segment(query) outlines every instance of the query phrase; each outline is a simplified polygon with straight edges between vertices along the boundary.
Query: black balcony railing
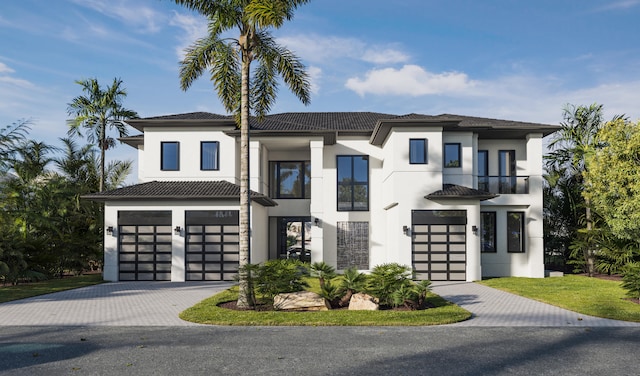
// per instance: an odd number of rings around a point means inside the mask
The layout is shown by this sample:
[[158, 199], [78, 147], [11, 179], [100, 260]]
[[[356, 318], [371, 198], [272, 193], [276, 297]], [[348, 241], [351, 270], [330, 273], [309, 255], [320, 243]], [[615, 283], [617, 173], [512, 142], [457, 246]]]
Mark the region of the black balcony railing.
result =
[[478, 189], [481, 190], [496, 194], [529, 194], [529, 176], [478, 176]]

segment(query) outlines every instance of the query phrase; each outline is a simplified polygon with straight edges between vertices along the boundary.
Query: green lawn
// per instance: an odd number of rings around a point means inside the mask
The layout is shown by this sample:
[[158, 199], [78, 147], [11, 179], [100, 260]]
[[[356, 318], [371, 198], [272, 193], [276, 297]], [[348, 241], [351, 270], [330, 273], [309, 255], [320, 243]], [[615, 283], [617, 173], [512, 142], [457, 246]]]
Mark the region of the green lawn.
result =
[[4, 286], [0, 285], [0, 303], [51, 293], [98, 284], [103, 282], [101, 274], [93, 274], [59, 279], [52, 279], [34, 283], [22, 284], [15, 286]]
[[499, 289], [583, 314], [605, 318], [628, 321], [640, 322], [640, 304], [626, 300], [626, 291], [621, 286], [620, 282], [573, 275], [567, 275], [563, 277], [545, 278], [521, 278], [515, 277], [490, 279], [479, 282], [484, 285]]
[[203, 324], [230, 325], [281, 326], [417, 326], [447, 324], [462, 321], [470, 318], [471, 313], [445, 300], [434, 294], [430, 294], [428, 301], [437, 307], [418, 311], [393, 311], [389, 310], [373, 311], [360, 311], [334, 310], [315, 312], [247, 311], [238, 311], [221, 308], [217, 306], [219, 303], [237, 300], [237, 286], [205, 300], [182, 312], [179, 317], [184, 320]]

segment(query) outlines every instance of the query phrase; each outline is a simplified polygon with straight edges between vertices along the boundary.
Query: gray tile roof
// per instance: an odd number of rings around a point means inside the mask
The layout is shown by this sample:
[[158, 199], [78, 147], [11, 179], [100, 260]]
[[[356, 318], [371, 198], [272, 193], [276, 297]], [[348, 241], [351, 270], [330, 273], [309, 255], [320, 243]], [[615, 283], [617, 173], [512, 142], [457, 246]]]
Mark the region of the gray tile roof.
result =
[[387, 114], [370, 112], [302, 112], [298, 113], [290, 112], [286, 113], [274, 114], [266, 116], [262, 122], [252, 119], [252, 129], [260, 130], [313, 131], [371, 131], [380, 119], [393, 118], [396, 116]]
[[[199, 201], [208, 200], [239, 200], [240, 188], [238, 185], [225, 181], [152, 181], [98, 193], [95, 193], [82, 196], [82, 198], [94, 201], [121, 201], [144, 200], [195, 200]], [[265, 195], [251, 191], [251, 200], [265, 206], [276, 206], [277, 203]]]
[[445, 198], [450, 199], [458, 199], [462, 198], [471, 199], [478, 199], [481, 201], [494, 198], [498, 196], [497, 194], [453, 184], [443, 184], [443, 189], [434, 192], [423, 197], [430, 199], [441, 199]]
[[206, 112], [192, 112], [190, 113], [176, 114], [148, 117], [139, 120], [206, 120], [211, 119], [215, 120], [222, 119], [233, 119], [233, 117], [226, 115], [222, 115]]

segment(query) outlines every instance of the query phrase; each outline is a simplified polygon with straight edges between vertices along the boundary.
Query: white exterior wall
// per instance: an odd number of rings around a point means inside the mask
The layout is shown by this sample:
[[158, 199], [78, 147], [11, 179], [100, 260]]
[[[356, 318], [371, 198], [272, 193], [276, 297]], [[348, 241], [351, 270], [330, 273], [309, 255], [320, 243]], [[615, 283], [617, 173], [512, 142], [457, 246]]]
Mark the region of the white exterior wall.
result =
[[[489, 175], [498, 176], [498, 150], [515, 150], [517, 175], [529, 177], [529, 194], [503, 194], [496, 198], [481, 202], [481, 211], [496, 211], [496, 229], [497, 253], [482, 253], [482, 277], [516, 276], [540, 278], [544, 276], [543, 211], [543, 197], [542, 192], [543, 182], [542, 155], [543, 157], [542, 134], [532, 134], [525, 140], [479, 140], [478, 145], [478, 150], [488, 150], [489, 166]], [[519, 211], [525, 213], [525, 253], [507, 253], [506, 215], [510, 211]]]
[[[146, 182], [155, 180], [164, 181], [226, 180], [236, 184], [240, 182], [236, 177], [236, 166], [239, 162], [239, 154], [236, 149], [237, 144], [234, 138], [226, 135], [220, 130], [214, 130], [191, 127], [157, 128], [145, 129], [144, 137], [145, 151], [142, 155], [142, 175], [138, 177], [140, 182]], [[201, 141], [219, 141], [219, 171], [200, 171]], [[161, 171], [161, 142], [179, 142], [180, 167], [178, 171]]]

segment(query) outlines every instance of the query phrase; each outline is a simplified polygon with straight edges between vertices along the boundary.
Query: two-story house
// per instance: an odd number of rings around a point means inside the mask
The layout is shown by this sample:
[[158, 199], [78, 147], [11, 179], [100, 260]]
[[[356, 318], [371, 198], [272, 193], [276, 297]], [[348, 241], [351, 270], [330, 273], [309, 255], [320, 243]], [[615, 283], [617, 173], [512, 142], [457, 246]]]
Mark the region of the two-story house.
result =
[[[542, 163], [543, 137], [557, 130], [558, 126], [452, 115], [431, 116], [412, 114], [399, 116], [379, 113], [357, 112], [349, 113], [288, 113], [268, 115], [261, 123], [252, 119], [250, 140], [251, 232], [251, 263], [277, 258], [294, 257], [313, 261], [324, 261], [342, 271], [350, 267], [366, 271], [379, 264], [395, 262], [413, 267], [418, 279], [472, 281], [491, 276], [544, 277], [543, 246]], [[128, 120], [128, 124], [142, 133], [122, 140], [138, 150], [138, 184], [85, 197], [105, 203], [104, 274], [105, 280], [231, 280], [238, 270], [239, 179], [240, 173], [239, 132], [232, 118], [203, 112]]]

